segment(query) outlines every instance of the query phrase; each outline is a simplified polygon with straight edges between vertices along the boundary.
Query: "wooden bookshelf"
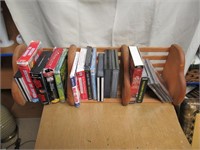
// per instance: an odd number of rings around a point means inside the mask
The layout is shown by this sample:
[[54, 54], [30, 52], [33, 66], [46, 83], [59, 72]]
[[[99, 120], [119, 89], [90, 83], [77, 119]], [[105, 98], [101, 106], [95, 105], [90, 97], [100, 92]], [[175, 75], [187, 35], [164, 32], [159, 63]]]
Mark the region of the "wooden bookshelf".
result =
[[[130, 82], [127, 80], [122, 83], [119, 89], [119, 95], [123, 95], [115, 99], [111, 98], [107, 99], [103, 102], [97, 102], [89, 100], [84, 102], [82, 101], [80, 108], [76, 108], [69, 105], [74, 105], [71, 91], [67, 91], [68, 103], [62, 103], [47, 105], [44, 106], [37, 138], [35, 148], [38, 149], [89, 149], [87, 148], [95, 149], [99, 148], [104, 149], [122, 149], [192, 149], [184, 134], [179, 123], [174, 107], [171, 103], [162, 103], [158, 100], [146, 94], [143, 103], [139, 104], [134, 104], [126, 105], [131, 100], [126, 98], [130, 96], [128, 90], [120, 90]], [[182, 49], [177, 45], [173, 45], [165, 48], [154, 48], [148, 47], [140, 48], [143, 57], [153, 60], [163, 60], [163, 62], [154, 63], [154, 66], [159, 70], [167, 85], [174, 100], [174, 105], [177, 105], [181, 103], [185, 94], [185, 80], [183, 71], [184, 65], [184, 55]], [[22, 105], [26, 104], [15, 82], [13, 80], [12, 85], [12, 93], [15, 100], [18, 104]], [[16, 61], [26, 49], [26, 45], [20, 45], [14, 50], [13, 61], [13, 73], [17, 71]], [[125, 61], [120, 60], [125, 56], [123, 51], [127, 51], [128, 46], [124, 45], [121, 47], [111, 47], [97, 48], [97, 52], [102, 52], [106, 49], [118, 49], [119, 53], [119, 57], [121, 65], [124, 65]], [[69, 48], [68, 63], [72, 65], [74, 54], [79, 48], [73, 45]], [[52, 50], [52, 48], [46, 48], [43, 50]], [[124, 74], [124, 69], [120, 71]], [[126, 79], [128, 76], [122, 76]], [[122, 104], [127, 106], [123, 108]], [[68, 69], [72, 68], [68, 65]], [[147, 55], [147, 52], [152, 53]]]
[[[143, 58], [152, 60], [153, 65], [158, 71], [163, 78], [171, 96], [172, 96], [174, 105], [178, 105], [183, 101], [185, 94], [186, 87], [184, 75], [184, 62], [185, 64], [184, 54], [180, 46], [176, 45], [172, 45], [169, 47], [141, 47], [139, 48], [141, 52]], [[124, 105], [128, 105], [131, 99], [130, 92], [130, 83], [129, 79], [130, 79], [128, 70], [129, 66], [129, 59], [126, 57], [129, 57], [129, 53], [128, 46], [124, 45], [120, 47], [101, 47], [97, 48], [97, 52], [103, 52], [107, 49], [114, 49], [118, 50], [119, 58], [121, 67], [120, 70], [120, 78], [123, 78], [122, 82], [119, 82], [118, 94], [118, 98], [114, 99], [110, 98], [105, 99], [105, 102], [120, 102]], [[13, 58], [13, 66], [14, 74], [16, 73], [17, 69], [16, 61], [23, 52], [25, 51], [26, 47], [25, 45], [19, 45], [15, 50]], [[75, 55], [75, 51], [80, 51], [80, 48], [78, 48], [74, 45], [69, 47], [68, 58], [68, 73], [70, 73]], [[11, 85], [13, 86], [13, 97], [19, 104], [24, 105], [26, 101], [22, 97], [19, 91], [15, 82]], [[71, 88], [70, 79], [68, 75], [67, 99], [68, 103], [73, 106], [74, 104], [73, 96]], [[149, 99], [146, 95], [143, 102], [153, 102], [153, 101], [157, 102], [159, 100], [153, 99]], [[87, 100], [82, 102], [90, 103], [94, 103], [97, 101]], [[45, 48], [42, 50], [51, 50], [54, 48]], [[158, 62], [159, 59], [162, 62]]]

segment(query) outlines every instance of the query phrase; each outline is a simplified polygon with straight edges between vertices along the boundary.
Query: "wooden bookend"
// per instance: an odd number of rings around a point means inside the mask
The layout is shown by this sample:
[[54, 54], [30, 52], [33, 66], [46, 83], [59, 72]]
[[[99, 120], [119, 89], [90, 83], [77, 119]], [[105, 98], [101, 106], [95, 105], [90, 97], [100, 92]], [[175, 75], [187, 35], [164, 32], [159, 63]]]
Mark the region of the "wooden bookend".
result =
[[[15, 81], [13, 77], [11, 89], [12, 96], [14, 100], [17, 104], [22, 105], [22, 106], [26, 104], [26, 102], [19, 88], [18, 87], [17, 83]], [[23, 54], [26, 49], [26, 45], [22, 44], [18, 45], [15, 49], [13, 53], [12, 62], [13, 72], [13, 76], [15, 75], [18, 70], [18, 67], [16, 63], [17, 59]]]
[[69, 104], [69, 105], [73, 106], [74, 104], [74, 99], [72, 89], [70, 78], [70, 74], [73, 64], [74, 61], [77, 48], [75, 45], [71, 45], [68, 51], [68, 57], [67, 59], [68, 67], [67, 71], [68, 69], [67, 75], [68, 73], [67, 78], [67, 100]]
[[121, 50], [121, 65], [122, 79], [121, 86], [122, 86], [121, 90], [122, 100], [121, 99], [122, 105], [124, 105], [125, 106], [129, 104], [131, 98], [130, 87], [130, 83], [129, 68], [129, 50], [128, 46], [124, 45], [122, 45]]
[[184, 53], [181, 47], [177, 45], [173, 44], [169, 49], [169, 53], [163, 70], [162, 76], [166, 84], [168, 90], [173, 100], [173, 104], [176, 105], [180, 104], [184, 99], [186, 90], [186, 83], [184, 75], [184, 70], [185, 60]]

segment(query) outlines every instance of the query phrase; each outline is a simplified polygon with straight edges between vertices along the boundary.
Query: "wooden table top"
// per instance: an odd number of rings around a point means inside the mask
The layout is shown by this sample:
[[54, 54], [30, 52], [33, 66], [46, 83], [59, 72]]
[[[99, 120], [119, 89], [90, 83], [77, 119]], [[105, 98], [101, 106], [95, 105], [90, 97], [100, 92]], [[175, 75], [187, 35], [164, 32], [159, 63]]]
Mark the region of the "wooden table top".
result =
[[130, 149], [190, 149], [191, 147], [184, 134], [178, 121], [174, 108], [171, 104], [157, 102], [159, 103], [150, 103], [132, 104], [127, 106], [123, 106], [119, 103], [82, 103], [79, 109], [71, 106], [66, 103], [62, 103], [47, 105], [44, 107], [37, 138], [35, 148], [38, 149], [88, 149], [95, 149], [99, 148], [106, 149], [117, 149], [115, 148]]

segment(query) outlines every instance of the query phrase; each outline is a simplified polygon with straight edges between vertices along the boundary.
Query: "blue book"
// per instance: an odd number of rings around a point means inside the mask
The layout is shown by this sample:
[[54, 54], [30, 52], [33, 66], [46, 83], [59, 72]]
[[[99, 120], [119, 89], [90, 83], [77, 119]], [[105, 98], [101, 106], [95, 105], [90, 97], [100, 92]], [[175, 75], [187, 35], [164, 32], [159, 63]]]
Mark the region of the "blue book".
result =
[[98, 99], [97, 98], [97, 94], [96, 83], [96, 56], [97, 58], [96, 48], [93, 48], [92, 51], [92, 56], [90, 70], [91, 81], [92, 89], [92, 95], [94, 100]]

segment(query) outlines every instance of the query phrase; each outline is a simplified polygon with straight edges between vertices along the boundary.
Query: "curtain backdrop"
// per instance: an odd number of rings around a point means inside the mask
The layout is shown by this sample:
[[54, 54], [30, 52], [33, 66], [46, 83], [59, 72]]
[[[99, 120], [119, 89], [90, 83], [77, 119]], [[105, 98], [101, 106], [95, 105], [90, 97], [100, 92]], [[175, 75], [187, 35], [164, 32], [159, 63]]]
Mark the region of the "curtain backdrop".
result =
[[78, 46], [85, 46], [89, 45], [94, 46], [119, 46], [122, 44], [144, 46], [169, 46], [172, 44], [179, 44], [185, 52], [186, 56], [186, 63], [185, 72], [186, 72], [195, 55], [197, 49], [200, 43], [200, 0], [150, 0], [152, 1], [144, 0], [5, 0], [15, 23], [24, 40], [27, 44], [32, 40], [41, 40], [44, 47], [60, 46], [65, 47], [75, 43]]

